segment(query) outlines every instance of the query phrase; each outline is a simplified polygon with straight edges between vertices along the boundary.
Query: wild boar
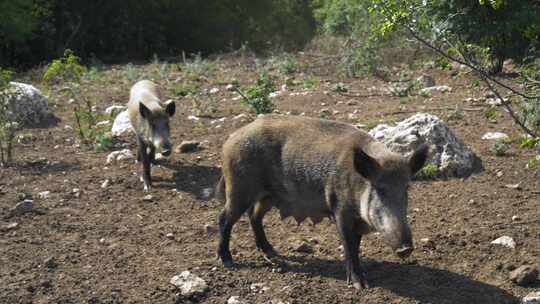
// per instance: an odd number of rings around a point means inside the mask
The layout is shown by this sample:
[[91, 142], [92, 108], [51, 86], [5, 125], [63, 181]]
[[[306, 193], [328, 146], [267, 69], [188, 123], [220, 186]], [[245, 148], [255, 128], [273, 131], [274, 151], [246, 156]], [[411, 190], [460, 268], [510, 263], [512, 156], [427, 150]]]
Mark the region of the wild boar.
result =
[[408, 187], [412, 177], [424, 164], [428, 155], [428, 148], [424, 144], [407, 157], [392, 152], [364, 132], [350, 125], [333, 121], [300, 117], [266, 115], [232, 133], [223, 146], [222, 176], [217, 186], [216, 197], [224, 196], [225, 206], [219, 217], [220, 237], [217, 253], [226, 268], [233, 265], [229, 245], [231, 228], [246, 210], [255, 236], [256, 245], [268, 258], [277, 255], [264, 233], [262, 222], [264, 215], [273, 207], [279, 209], [282, 218], [290, 216], [301, 222], [308, 217], [316, 224], [325, 217], [334, 218], [344, 249], [348, 285], [351, 281], [356, 289], [368, 288], [366, 273], [359, 261], [359, 247], [362, 235], [375, 231], [380, 232], [384, 240], [399, 257], [406, 258], [413, 250], [412, 234], [407, 221]]
[[144, 191], [146, 192], [150, 190], [152, 184], [151, 177], [151, 163], [155, 163], [155, 154], [160, 153], [165, 156], [171, 155], [172, 145], [170, 135], [170, 128], [169, 124], [170, 118], [175, 114], [175, 103], [171, 100], [161, 103], [157, 85], [149, 80], [142, 80], [133, 85], [130, 91], [130, 99], [127, 105], [129, 119], [136, 134], [138, 147], [137, 158], [143, 164], [143, 173]]

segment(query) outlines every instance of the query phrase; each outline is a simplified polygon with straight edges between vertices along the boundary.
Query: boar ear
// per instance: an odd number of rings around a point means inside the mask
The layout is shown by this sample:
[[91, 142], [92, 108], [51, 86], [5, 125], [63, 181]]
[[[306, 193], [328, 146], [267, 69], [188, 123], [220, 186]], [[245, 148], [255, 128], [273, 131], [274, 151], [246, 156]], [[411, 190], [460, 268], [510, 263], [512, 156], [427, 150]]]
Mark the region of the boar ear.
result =
[[139, 111], [140, 115], [144, 118], [149, 118], [150, 114], [150, 110], [142, 103], [139, 103]]
[[377, 161], [366, 153], [360, 148], [356, 148], [354, 151], [354, 166], [357, 172], [363, 177], [369, 180], [374, 179], [380, 169], [380, 166]]
[[167, 100], [165, 103], [166, 108], [165, 109], [167, 113], [169, 116], [173, 116], [175, 112], [176, 108], [174, 101], [170, 99], [171, 100]]
[[416, 174], [424, 165], [428, 157], [429, 152], [429, 148], [427, 144], [423, 144], [417, 148], [410, 157], [409, 159], [409, 163], [411, 172], [412, 175]]

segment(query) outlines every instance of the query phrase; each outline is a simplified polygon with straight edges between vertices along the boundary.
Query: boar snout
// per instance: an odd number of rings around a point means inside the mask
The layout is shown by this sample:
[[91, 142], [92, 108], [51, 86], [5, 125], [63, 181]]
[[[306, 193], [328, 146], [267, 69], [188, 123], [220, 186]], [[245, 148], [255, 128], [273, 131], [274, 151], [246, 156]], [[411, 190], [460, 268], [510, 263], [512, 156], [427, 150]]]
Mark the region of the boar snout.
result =
[[403, 259], [408, 257], [412, 253], [414, 249], [412, 246], [405, 245], [400, 248], [399, 248], [394, 252], [398, 255], [397, 256]]
[[161, 154], [164, 156], [170, 156], [172, 148], [172, 144], [170, 143], [165, 143], [162, 148], [161, 150]]

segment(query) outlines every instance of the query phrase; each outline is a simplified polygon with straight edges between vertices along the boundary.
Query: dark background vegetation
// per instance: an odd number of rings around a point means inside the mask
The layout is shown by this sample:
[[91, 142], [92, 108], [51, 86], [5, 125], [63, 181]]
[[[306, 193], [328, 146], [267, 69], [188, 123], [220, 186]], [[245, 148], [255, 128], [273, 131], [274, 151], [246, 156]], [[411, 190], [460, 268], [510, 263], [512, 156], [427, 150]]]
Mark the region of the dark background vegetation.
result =
[[180, 56], [184, 52], [188, 54], [201, 52], [203, 54], [233, 50], [246, 45], [255, 50], [262, 50], [270, 48], [288, 50], [303, 46], [314, 35], [315, 23], [309, 0], [210, 0], [206, 1], [192, 0], [175, 1], [171, 0], [98, 0], [93, 1], [79, 0], [68, 1], [54, 0], [0, 0], [0, 66], [30, 66], [61, 56], [66, 48], [72, 49], [86, 60], [94, 58], [107, 62], [133, 60], [148, 60], [155, 54], [161, 57]]

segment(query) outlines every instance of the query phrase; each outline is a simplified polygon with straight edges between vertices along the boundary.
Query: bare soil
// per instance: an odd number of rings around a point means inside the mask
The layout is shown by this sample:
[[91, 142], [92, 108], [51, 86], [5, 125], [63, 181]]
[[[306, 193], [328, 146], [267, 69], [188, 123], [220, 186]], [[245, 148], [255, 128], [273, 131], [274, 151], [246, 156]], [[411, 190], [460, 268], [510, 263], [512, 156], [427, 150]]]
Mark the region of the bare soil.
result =
[[[186, 118], [195, 114], [192, 98], [173, 95], [172, 88], [188, 78], [185, 70], [177, 69], [155, 80], [165, 89], [165, 97], [177, 99], [177, 112], [172, 122], [172, 138], [177, 144], [184, 140], [201, 140], [203, 148], [193, 153], [174, 154], [161, 166], [153, 167], [154, 185], [152, 202], [144, 201], [139, 165], [132, 160], [106, 165], [107, 152], [96, 152], [77, 144], [75, 131], [65, 128], [75, 125], [70, 104], [56, 93], [60, 86], [49, 88], [31, 75], [26, 79], [52, 96], [55, 114], [62, 122], [51, 128], [22, 130], [23, 137], [15, 148], [15, 165], [0, 171], [0, 303], [226, 303], [231, 296], [238, 296], [247, 303], [421, 303], [519, 303], [520, 297], [540, 288], [540, 282], [523, 288], [508, 280], [510, 270], [523, 264], [539, 264], [540, 257], [540, 169], [525, 167], [536, 151], [521, 149], [514, 142], [505, 156], [496, 156], [491, 149], [493, 142], [480, 139], [487, 131], [502, 131], [517, 139], [521, 134], [502, 109], [498, 108], [497, 123], [487, 121], [484, 112], [489, 106], [482, 102], [474, 104], [463, 101], [468, 97], [482, 97], [485, 93], [469, 73], [431, 69], [412, 72], [414, 78], [423, 73], [433, 76], [436, 82], [454, 88], [450, 93], [435, 93], [430, 96], [393, 97], [381, 92], [387, 83], [373, 78], [340, 78], [335, 76], [333, 63], [305, 54], [298, 57], [303, 70], [293, 76], [301, 83], [274, 99], [277, 109], [283, 114], [319, 117], [321, 109], [328, 109], [330, 119], [372, 126], [401, 120], [419, 111], [432, 113], [445, 120], [458, 137], [472, 148], [482, 160], [484, 171], [468, 178], [413, 182], [410, 193], [409, 218], [417, 249], [409, 259], [400, 261], [375, 233], [363, 238], [362, 253], [372, 288], [360, 291], [347, 286], [342, 254], [335, 226], [329, 219], [315, 226], [308, 222], [298, 225], [292, 220], [281, 221], [275, 209], [264, 219], [268, 238], [283, 258], [280, 264], [269, 263], [256, 248], [249, 224], [244, 217], [234, 228], [231, 246], [237, 267], [225, 270], [216, 258], [218, 234], [214, 230], [223, 203], [205, 198], [204, 190], [213, 187], [220, 175], [220, 147], [230, 133], [255, 117], [225, 86], [235, 78], [244, 86], [257, 78], [254, 58], [215, 58], [215, 71], [199, 77], [197, 83], [204, 89], [219, 88], [219, 92], [201, 97], [216, 108], [198, 121]], [[125, 66], [109, 66], [96, 81], [86, 81], [84, 90], [96, 103], [98, 110], [103, 111], [108, 105], [126, 103], [131, 82], [125, 78]], [[208, 293], [189, 298], [183, 297], [169, 282], [170, 278], [186, 269], [206, 280], [209, 286]], [[17, 193], [31, 194], [39, 211], [9, 218], [10, 209], [18, 202]], [[515, 250], [489, 243], [502, 235], [510, 236], [517, 242]], [[117, 150], [123, 144], [135, 152], [135, 137], [130, 134], [116, 140]], [[303, 90], [301, 82], [312, 74], [320, 80], [312, 89]], [[340, 81], [350, 87], [349, 93], [340, 94], [331, 90]], [[138, 68], [153, 76], [160, 65], [150, 64]], [[302, 253], [295, 250], [303, 242], [309, 243], [314, 253]], [[251, 291], [252, 283], [265, 283], [269, 288], [264, 291]], [[280, 87], [286, 77], [272, 70]], [[38, 198], [38, 192], [51, 191], [49, 198]], [[5, 227], [11, 222], [19, 223], [13, 230]], [[108, 187], [100, 188], [105, 179], [111, 180]], [[249, 117], [232, 119], [243, 112]], [[506, 186], [519, 183], [518, 190]], [[358, 118], [349, 116], [356, 110]]]

